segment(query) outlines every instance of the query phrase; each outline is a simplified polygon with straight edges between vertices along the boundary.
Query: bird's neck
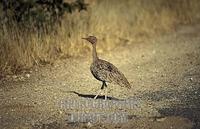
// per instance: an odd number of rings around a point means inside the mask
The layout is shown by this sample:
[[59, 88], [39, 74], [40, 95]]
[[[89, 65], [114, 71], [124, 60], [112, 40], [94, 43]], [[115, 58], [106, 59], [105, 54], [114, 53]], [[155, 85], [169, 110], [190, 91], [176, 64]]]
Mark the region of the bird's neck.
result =
[[91, 46], [93, 47], [92, 54], [93, 58], [93, 62], [97, 60], [98, 60], [98, 58], [96, 50], [96, 43], [95, 43]]

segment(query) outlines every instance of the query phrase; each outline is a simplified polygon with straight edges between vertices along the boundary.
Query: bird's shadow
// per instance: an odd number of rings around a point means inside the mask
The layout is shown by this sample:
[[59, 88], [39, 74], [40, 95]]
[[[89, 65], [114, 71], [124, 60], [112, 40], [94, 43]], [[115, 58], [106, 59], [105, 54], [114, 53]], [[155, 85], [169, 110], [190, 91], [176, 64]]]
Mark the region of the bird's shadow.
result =
[[[79, 96], [79, 97], [88, 98], [94, 98], [95, 96], [96, 95], [88, 94], [82, 94], [75, 91], [66, 91], [69, 93], [73, 93]], [[111, 97], [107, 96], [107, 99], [110, 100], [118, 100], [122, 101], [124, 99], [120, 99], [113, 97]], [[105, 96], [104, 95], [100, 95], [95, 99], [105, 99]]]

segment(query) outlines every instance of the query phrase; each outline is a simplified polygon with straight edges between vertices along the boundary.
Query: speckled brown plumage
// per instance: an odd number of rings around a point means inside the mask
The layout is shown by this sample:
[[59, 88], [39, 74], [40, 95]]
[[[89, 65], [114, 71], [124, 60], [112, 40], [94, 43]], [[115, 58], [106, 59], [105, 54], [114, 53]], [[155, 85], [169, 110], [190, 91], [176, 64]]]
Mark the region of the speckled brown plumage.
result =
[[91, 64], [90, 68], [91, 72], [96, 79], [101, 81], [118, 84], [119, 85], [123, 87], [131, 88], [130, 84], [126, 78], [125, 78], [124, 74], [119, 71], [114, 65], [104, 60], [98, 59], [96, 60]]
[[[114, 83], [119, 85], [123, 87], [131, 88], [130, 84], [126, 78], [123, 73], [122, 73], [112, 64], [107, 61], [103, 60], [98, 58], [96, 50], [96, 46], [97, 38], [93, 36], [90, 36], [86, 38], [82, 38], [88, 41], [92, 44], [93, 49], [92, 51], [93, 61], [90, 67], [91, 72], [95, 78], [103, 83], [101, 89], [105, 89], [103, 88], [108, 86], [107, 85], [106, 82], [110, 83]], [[94, 97], [96, 98], [100, 92]], [[106, 94], [105, 96], [105, 100], [107, 98]]]

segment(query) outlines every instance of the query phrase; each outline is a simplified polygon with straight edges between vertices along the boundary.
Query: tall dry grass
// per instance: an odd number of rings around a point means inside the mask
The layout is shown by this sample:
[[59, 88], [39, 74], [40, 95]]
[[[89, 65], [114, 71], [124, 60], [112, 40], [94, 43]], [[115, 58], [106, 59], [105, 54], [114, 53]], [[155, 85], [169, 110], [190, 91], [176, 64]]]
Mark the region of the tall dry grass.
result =
[[75, 12], [71, 14], [66, 14], [61, 22], [61, 26], [56, 27], [55, 32], [47, 33], [45, 31], [39, 32], [33, 30], [35, 29], [24, 29], [19, 27], [15, 22], [9, 21], [9, 23], [1, 24], [0, 35], [0, 73], [15, 73], [23, 69], [30, 68], [35, 65], [40, 64], [50, 63], [59, 57], [70, 57], [82, 55], [90, 51], [90, 47], [81, 40], [81, 37], [84, 37], [88, 35], [94, 35], [98, 37], [101, 43], [98, 44], [98, 51], [103, 52], [109, 50], [118, 45], [129, 43], [140, 40], [170, 31], [174, 30], [177, 24], [189, 24], [194, 22], [200, 18], [200, 1], [198, 0], [142, 0], [88, 0], [90, 5], [87, 12], [85, 11], [79, 12]]

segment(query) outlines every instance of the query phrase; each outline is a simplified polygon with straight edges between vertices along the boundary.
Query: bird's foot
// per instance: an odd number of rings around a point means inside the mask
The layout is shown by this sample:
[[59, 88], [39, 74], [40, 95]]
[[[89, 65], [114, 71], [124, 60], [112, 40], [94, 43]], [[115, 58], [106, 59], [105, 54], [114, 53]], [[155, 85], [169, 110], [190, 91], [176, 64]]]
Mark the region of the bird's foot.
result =
[[105, 95], [105, 100], [107, 100], [107, 95]]
[[101, 92], [103, 90], [99, 90], [97, 94], [94, 98], [95, 100]]
[[97, 95], [93, 98], [95, 99], [99, 96]]

